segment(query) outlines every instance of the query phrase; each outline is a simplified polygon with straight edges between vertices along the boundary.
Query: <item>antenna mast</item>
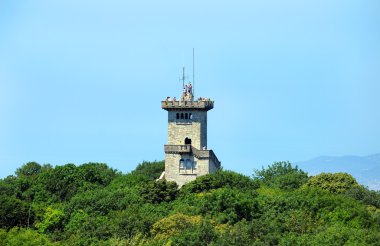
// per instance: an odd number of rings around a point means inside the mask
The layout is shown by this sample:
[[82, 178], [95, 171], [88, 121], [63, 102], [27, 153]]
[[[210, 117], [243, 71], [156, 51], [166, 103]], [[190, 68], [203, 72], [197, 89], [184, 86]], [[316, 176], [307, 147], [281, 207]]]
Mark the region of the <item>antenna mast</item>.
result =
[[183, 67], [183, 77], [182, 75], [183, 88], [185, 87], [185, 67]]
[[194, 56], [195, 51], [194, 53], [194, 47], [193, 50], [193, 89], [192, 94], [193, 92], [193, 97], [195, 97], [195, 75], [194, 73], [195, 69], [194, 63], [195, 59], [194, 58], [195, 54]]

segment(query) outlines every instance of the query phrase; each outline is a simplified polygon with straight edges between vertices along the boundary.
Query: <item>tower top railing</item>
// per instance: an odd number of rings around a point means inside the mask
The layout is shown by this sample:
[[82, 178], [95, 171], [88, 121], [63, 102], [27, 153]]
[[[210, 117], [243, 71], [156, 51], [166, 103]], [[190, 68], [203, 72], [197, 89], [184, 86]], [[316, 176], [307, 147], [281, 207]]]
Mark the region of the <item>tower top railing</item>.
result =
[[213, 108], [214, 106], [214, 101], [212, 101], [208, 99], [208, 100], [187, 101], [173, 101], [165, 100], [167, 101], [162, 101], [161, 104], [162, 109], [168, 110], [185, 109], [204, 110], [209, 110]]

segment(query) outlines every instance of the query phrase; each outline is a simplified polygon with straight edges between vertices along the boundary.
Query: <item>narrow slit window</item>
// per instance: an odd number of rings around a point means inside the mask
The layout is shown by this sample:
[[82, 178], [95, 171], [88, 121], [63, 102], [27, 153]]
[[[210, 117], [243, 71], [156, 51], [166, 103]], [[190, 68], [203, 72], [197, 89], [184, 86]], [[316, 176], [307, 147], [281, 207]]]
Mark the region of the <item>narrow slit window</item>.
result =
[[188, 119], [188, 113], [185, 113], [185, 119]]
[[185, 114], [181, 113], [181, 119], [184, 119], [184, 115]]
[[179, 113], [176, 114], [176, 119], [179, 119]]

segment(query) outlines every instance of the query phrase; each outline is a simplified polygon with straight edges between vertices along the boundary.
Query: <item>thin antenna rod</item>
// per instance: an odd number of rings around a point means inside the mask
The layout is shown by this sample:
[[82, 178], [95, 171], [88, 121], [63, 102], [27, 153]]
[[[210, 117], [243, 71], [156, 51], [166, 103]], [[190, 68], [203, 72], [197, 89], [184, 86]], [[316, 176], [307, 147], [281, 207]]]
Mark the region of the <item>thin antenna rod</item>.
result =
[[182, 78], [183, 84], [183, 89], [185, 87], [184, 83], [185, 85], [185, 67], [183, 67], [183, 74]]
[[195, 56], [194, 47], [193, 49], [193, 84], [192, 88], [193, 86], [193, 92], [192, 90], [193, 96], [194, 98], [195, 96], [195, 72], [194, 74], [195, 68], [194, 64], [195, 62]]

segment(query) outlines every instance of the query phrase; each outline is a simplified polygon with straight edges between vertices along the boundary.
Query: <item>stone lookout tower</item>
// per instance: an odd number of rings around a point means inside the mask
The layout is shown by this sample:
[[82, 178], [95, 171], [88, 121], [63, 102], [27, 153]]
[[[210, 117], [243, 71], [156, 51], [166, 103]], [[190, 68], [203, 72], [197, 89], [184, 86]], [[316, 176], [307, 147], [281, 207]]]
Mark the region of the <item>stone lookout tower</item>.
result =
[[180, 100], [167, 98], [166, 100], [161, 102], [161, 107], [168, 112], [168, 142], [165, 146], [165, 173], [160, 177], [170, 181], [175, 181], [180, 187], [186, 183], [196, 179], [199, 176], [215, 172], [216, 170], [220, 169], [220, 162], [212, 150], [208, 149], [207, 142], [207, 111], [213, 109], [214, 102], [209, 99], [199, 98], [198, 100], [194, 100], [192, 84], [184, 85], [183, 93]]

